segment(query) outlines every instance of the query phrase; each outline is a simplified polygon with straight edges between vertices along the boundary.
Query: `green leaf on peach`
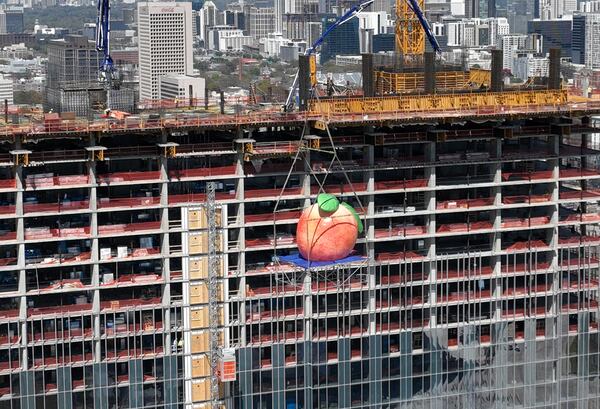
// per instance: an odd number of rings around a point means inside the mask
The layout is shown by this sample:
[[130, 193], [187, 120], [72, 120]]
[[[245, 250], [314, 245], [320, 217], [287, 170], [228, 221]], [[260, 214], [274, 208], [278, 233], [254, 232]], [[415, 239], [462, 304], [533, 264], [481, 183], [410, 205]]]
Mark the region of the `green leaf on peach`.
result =
[[362, 221], [359, 215], [353, 207], [349, 204], [345, 202], [340, 203], [353, 214], [357, 223], [359, 235], [360, 234], [362, 233], [364, 229]]
[[323, 193], [318, 195], [317, 199], [317, 203], [321, 211], [328, 213], [332, 213], [336, 211], [339, 207], [339, 201], [334, 195], [330, 194]]

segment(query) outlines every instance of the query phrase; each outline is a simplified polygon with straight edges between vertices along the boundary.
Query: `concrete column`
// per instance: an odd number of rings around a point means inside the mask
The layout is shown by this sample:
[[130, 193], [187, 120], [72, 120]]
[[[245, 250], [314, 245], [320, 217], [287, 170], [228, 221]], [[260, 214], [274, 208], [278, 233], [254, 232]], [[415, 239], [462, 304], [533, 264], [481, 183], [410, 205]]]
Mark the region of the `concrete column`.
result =
[[[99, 288], [100, 282], [99, 251], [97, 201], [97, 180], [96, 163], [94, 159], [87, 160], [88, 181], [90, 185], [89, 192], [90, 232], [92, 237], [91, 242], [91, 282], [94, 289], [92, 299], [92, 313], [94, 340], [94, 363], [101, 363], [101, 352], [102, 342], [100, 339], [101, 335], [100, 318], [100, 292]], [[92, 147], [96, 145], [96, 139], [93, 133], [90, 137], [89, 146]]]
[[503, 51], [500, 49], [492, 49], [491, 74], [491, 92], [501, 92], [503, 89]]
[[426, 94], [434, 94], [436, 91], [436, 80], [435, 53], [430, 51], [426, 51], [424, 55], [424, 90]]
[[[245, 248], [245, 207], [244, 203], [245, 197], [244, 159], [243, 153], [238, 153], [236, 161], [236, 198], [238, 201], [238, 207], [236, 217], [236, 222], [239, 227], [238, 244], [239, 248], [237, 269], [239, 274], [239, 284], [241, 299], [239, 303], [239, 318], [241, 322], [245, 323], [247, 314], [246, 307], [246, 277]], [[240, 325], [240, 344], [246, 346], [246, 325]]]
[[299, 104], [299, 110], [303, 111], [307, 110], [308, 106], [308, 101], [310, 97], [310, 91], [311, 87], [310, 80], [310, 56], [303, 56], [299, 56], [298, 86]]
[[374, 70], [373, 58], [373, 54], [369, 53], [364, 53], [366, 54], [362, 54], [362, 75], [363, 83], [362, 85], [363, 89], [363, 93], [365, 97], [372, 97], [375, 95]]
[[[162, 275], [164, 281], [162, 295], [163, 319], [165, 331], [164, 342], [164, 347], [165, 355], [171, 355], [172, 351], [171, 347], [173, 342], [172, 335], [170, 330], [171, 326], [171, 316], [169, 308], [171, 304], [170, 271], [170, 252], [169, 221], [168, 184], [169, 180], [168, 169], [168, 159], [163, 152], [159, 159], [160, 183], [160, 203], [161, 241], [161, 254], [163, 258]], [[166, 129], [161, 136], [160, 142], [164, 144], [168, 142], [169, 136]]]
[[364, 149], [364, 157], [368, 164], [368, 169], [364, 174], [364, 182], [366, 182], [368, 195], [363, 197], [364, 202], [362, 203], [367, 217], [363, 218], [364, 226], [366, 230], [365, 236], [367, 240], [366, 250], [369, 266], [368, 271], [369, 304], [368, 302], [369, 314], [369, 334], [376, 334], [376, 316], [375, 312], [376, 306], [376, 268], [372, 265], [375, 260], [375, 252], [374, 245], [375, 229], [373, 217], [375, 214], [375, 178], [373, 168], [375, 161], [375, 147], [372, 145], [367, 145]]
[[[425, 170], [425, 177], [428, 181], [427, 186], [429, 190], [425, 192], [424, 196], [425, 204], [425, 208], [429, 213], [425, 218], [427, 229], [427, 234], [434, 236], [436, 229], [436, 184], [436, 168], [433, 164], [436, 160], [437, 156], [436, 151], [436, 141], [430, 141], [425, 147], [425, 162], [431, 164]], [[437, 263], [435, 239], [429, 238], [425, 240], [428, 251], [427, 257], [431, 260], [423, 267], [429, 270], [429, 301], [431, 305], [435, 305], [437, 297], [436, 282], [437, 284]], [[433, 329], [437, 326], [436, 308], [432, 307], [430, 313], [430, 325]]]
[[492, 270], [493, 268], [491, 283], [492, 295], [494, 299], [495, 310], [492, 317], [497, 320], [501, 319], [502, 309], [502, 304], [501, 300], [502, 292], [502, 277], [501, 273], [502, 265], [502, 257], [497, 255], [502, 249], [502, 235], [500, 231], [502, 215], [501, 209], [502, 205], [502, 164], [500, 161], [502, 154], [502, 143], [503, 139], [497, 137], [490, 142], [489, 152], [490, 154], [490, 167], [493, 174], [493, 181], [494, 185], [491, 189], [491, 193], [494, 199], [494, 209], [491, 213], [491, 221], [493, 225], [494, 232], [492, 234], [492, 254], [495, 254], [490, 258]]
[[561, 86], [560, 66], [561, 62], [561, 48], [550, 48], [549, 65], [549, 69], [548, 88], [551, 90], [559, 90]]
[[[27, 340], [28, 336], [27, 329], [27, 298], [26, 294], [27, 290], [27, 273], [25, 269], [26, 262], [25, 257], [25, 245], [24, 208], [24, 196], [25, 182], [23, 172], [23, 165], [17, 164], [14, 169], [14, 173], [16, 185], [15, 210], [16, 220], [17, 256], [17, 269], [19, 270], [18, 285], [18, 292], [20, 297], [19, 306], [19, 311], [20, 331], [22, 350], [22, 359], [21, 366], [23, 370], [27, 369], [28, 359]], [[16, 136], [14, 146], [15, 150], [22, 149], [21, 136]]]

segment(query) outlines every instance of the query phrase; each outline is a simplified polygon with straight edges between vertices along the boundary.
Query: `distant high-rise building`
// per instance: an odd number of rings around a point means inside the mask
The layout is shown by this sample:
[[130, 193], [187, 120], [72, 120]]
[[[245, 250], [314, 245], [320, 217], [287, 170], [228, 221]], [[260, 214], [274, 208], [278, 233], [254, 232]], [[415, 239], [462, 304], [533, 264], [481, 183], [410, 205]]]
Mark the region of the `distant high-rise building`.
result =
[[162, 75], [173, 74], [191, 75], [193, 70], [192, 45], [192, 10], [190, 2], [139, 2], [138, 7], [139, 64], [140, 68], [140, 100], [154, 100], [159, 98], [159, 80]]
[[86, 85], [98, 81], [98, 69], [100, 65], [101, 58], [95, 48], [95, 43], [84, 36], [70, 35], [63, 39], [55, 40], [51, 40], [47, 46], [48, 61], [47, 66], [46, 83], [48, 88], [56, 88], [69, 84]]
[[270, 7], [264, 8], [250, 7], [248, 13], [248, 25], [247, 30], [249, 35], [257, 41], [262, 38], [266, 38], [269, 33], [273, 33], [275, 30], [275, 18], [274, 9]]
[[199, 26], [200, 36], [201, 40], [207, 42], [207, 35], [210, 28], [211, 27], [218, 25], [218, 10], [215, 4], [210, 0], [209, 0], [204, 3], [200, 12], [200, 28]]
[[480, 4], [480, 0], [465, 0], [465, 16], [468, 18], [478, 18], [479, 16]]
[[2, 10], [3, 17], [2, 18], [5, 22], [5, 27], [6, 33], [22, 33], [24, 30], [24, 13], [22, 7], [9, 6], [11, 7]]
[[4, 76], [0, 74], [0, 103], [4, 104], [5, 100], [8, 105], [12, 105], [14, 102], [14, 94], [13, 83], [12, 79], [8, 78], [4, 78]]
[[[328, 35], [323, 43], [321, 51], [321, 63], [324, 63], [331, 59], [335, 59], [335, 55], [356, 55], [360, 54], [359, 30], [359, 23], [358, 19], [352, 19], [334, 30]], [[336, 17], [328, 17], [323, 19], [323, 33], [336, 21]]]
[[507, 0], [506, 7], [506, 16], [511, 29], [511, 33], [519, 34], [523, 34], [527, 33], [527, 22], [535, 18], [535, 6], [538, 2], [534, 0]]
[[522, 51], [527, 49], [529, 37], [526, 35], [506, 35], [502, 37], [503, 63], [503, 68], [512, 71], [514, 68], [515, 59], [517, 51]]
[[565, 19], [543, 20], [536, 19], [528, 22], [528, 34], [538, 34], [542, 36], [542, 52], [544, 55], [549, 53], [550, 48], [561, 48], [563, 57], [571, 57], [572, 39], [572, 19]]
[[572, 52], [573, 62], [579, 64], [584, 64], [587, 68], [596, 70], [600, 68], [600, 13], [585, 13], [581, 14], [576, 14], [573, 18], [573, 37]]

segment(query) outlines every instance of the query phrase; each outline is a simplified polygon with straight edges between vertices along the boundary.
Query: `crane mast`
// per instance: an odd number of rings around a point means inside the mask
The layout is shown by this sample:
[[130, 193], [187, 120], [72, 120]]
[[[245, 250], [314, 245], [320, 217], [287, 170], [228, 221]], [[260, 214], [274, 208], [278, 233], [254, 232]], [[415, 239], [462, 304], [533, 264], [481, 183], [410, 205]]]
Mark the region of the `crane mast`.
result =
[[425, 0], [396, 0], [396, 24], [395, 29], [396, 51], [404, 55], [413, 56], [423, 55], [425, 52], [426, 38], [436, 53], [441, 53], [441, 49], [438, 42], [433, 33], [424, 13], [424, 6]]
[[[396, 22], [395, 29], [396, 51], [405, 55], [422, 55], [425, 51], [425, 31], [416, 15], [407, 0], [396, 0]], [[424, 0], [415, 0], [418, 6], [422, 9], [424, 5]]]

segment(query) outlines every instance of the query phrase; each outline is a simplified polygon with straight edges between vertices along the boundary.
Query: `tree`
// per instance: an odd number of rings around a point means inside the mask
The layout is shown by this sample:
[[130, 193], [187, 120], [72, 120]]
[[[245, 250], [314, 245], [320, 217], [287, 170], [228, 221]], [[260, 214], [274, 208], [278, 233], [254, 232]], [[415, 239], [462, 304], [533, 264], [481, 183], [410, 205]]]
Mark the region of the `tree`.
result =
[[34, 91], [14, 91], [14, 103], [17, 104], [35, 105], [43, 103], [43, 96], [40, 92]]

